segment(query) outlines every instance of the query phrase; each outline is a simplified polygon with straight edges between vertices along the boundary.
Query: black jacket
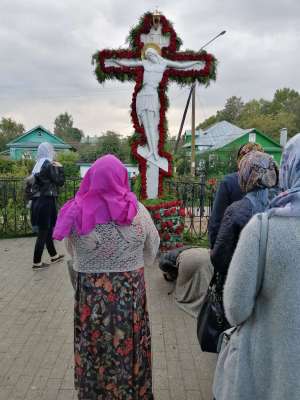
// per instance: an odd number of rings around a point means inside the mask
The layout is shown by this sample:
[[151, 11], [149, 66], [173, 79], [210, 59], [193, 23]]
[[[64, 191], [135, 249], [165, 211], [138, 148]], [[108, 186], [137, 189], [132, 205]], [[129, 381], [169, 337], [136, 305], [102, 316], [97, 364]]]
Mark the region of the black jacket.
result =
[[233, 202], [241, 200], [245, 194], [241, 190], [238, 180], [238, 173], [236, 172], [225, 176], [224, 179], [220, 183], [217, 191], [215, 197], [213, 205], [212, 213], [209, 220], [208, 233], [210, 245], [210, 248], [213, 248], [216, 240], [223, 216], [227, 207], [231, 205]]
[[217, 237], [213, 248], [211, 251], [211, 260], [215, 271], [220, 273], [225, 277], [227, 273], [232, 257], [238, 242], [241, 231], [249, 221], [253, 214], [253, 207], [251, 202], [246, 196], [242, 200], [235, 202], [228, 207], [225, 212]]
[[33, 197], [45, 196], [49, 196], [58, 197], [58, 188], [64, 185], [65, 179], [63, 167], [55, 165], [55, 163], [51, 163], [47, 159], [42, 166], [40, 172], [34, 175], [34, 183], [32, 189]]

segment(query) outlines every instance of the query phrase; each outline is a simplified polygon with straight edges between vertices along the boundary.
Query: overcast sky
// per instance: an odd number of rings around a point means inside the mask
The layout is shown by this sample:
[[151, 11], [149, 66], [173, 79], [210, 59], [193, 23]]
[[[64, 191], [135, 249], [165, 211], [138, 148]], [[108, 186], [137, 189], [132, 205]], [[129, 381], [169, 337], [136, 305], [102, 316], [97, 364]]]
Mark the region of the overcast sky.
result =
[[[206, 49], [218, 58], [217, 81], [208, 87], [197, 86], [196, 111], [197, 124], [223, 107], [227, 98], [234, 95], [241, 96], [244, 101], [254, 98], [271, 99], [277, 88], [289, 87], [300, 91], [299, 65], [300, 61], [300, 0], [294, 0], [184, 0], [137, 0], [0, 0], [0, 117], [11, 117], [24, 124], [27, 130], [39, 124], [51, 130], [56, 116], [66, 111], [73, 116], [75, 126], [83, 130], [86, 135], [99, 135], [107, 130], [114, 130], [124, 135], [131, 134], [130, 106], [133, 84], [116, 82], [99, 85], [95, 77], [91, 63], [91, 56], [97, 49], [126, 47], [125, 40], [130, 29], [144, 12], [154, 10], [157, 6], [164, 15], [174, 23], [174, 28], [183, 41], [182, 51], [186, 48], [197, 50], [207, 41], [224, 29], [228, 32]], [[169, 91], [170, 105], [168, 113], [169, 126], [172, 134], [177, 134], [189, 88], [179, 88], [176, 84], [172, 84]], [[190, 127], [190, 116], [187, 117], [186, 128]]]

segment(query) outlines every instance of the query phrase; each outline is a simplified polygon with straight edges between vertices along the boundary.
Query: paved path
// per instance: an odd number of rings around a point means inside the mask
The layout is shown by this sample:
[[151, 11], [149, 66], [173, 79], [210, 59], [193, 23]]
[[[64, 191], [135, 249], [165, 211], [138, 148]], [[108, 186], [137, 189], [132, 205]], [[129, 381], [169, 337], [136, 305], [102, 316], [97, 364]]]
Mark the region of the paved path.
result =
[[[31, 264], [31, 256], [34, 238], [0, 240], [0, 400], [67, 400], [76, 399], [73, 383], [73, 355], [72, 300], [73, 290], [69, 282], [65, 263], [53, 265], [48, 270], [32, 271]], [[170, 284], [164, 281], [158, 267], [147, 270], [146, 276], [152, 332], [154, 388], [155, 400], [211, 400], [211, 383], [216, 356], [201, 352], [197, 343], [195, 321], [175, 306], [168, 292], [171, 288]]]

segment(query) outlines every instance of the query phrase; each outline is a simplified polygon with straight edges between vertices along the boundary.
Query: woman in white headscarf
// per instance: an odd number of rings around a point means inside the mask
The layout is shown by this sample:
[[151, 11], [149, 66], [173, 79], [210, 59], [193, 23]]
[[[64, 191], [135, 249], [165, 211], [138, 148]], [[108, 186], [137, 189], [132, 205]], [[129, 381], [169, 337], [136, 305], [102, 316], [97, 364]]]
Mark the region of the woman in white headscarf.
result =
[[56, 223], [57, 213], [56, 201], [58, 194], [58, 187], [63, 185], [65, 180], [62, 165], [54, 161], [55, 152], [53, 146], [46, 142], [39, 145], [37, 153], [37, 161], [32, 171], [31, 175], [26, 181], [30, 183], [31, 191], [31, 221], [33, 229], [38, 234], [34, 250], [33, 265], [33, 269], [41, 269], [50, 265], [41, 261], [45, 245], [50, 256], [50, 260], [51, 264], [60, 261], [64, 256], [57, 254], [52, 237], [53, 229]]

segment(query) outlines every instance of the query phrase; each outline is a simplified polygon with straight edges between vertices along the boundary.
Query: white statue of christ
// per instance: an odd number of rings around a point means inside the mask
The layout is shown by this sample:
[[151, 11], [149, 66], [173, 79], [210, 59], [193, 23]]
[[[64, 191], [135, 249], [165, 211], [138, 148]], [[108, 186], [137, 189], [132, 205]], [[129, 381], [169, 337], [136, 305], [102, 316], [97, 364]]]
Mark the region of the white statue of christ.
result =
[[168, 163], [167, 159], [160, 157], [158, 153], [158, 148], [159, 132], [158, 128], [160, 116], [160, 104], [158, 92], [159, 85], [162, 79], [164, 72], [167, 68], [171, 68], [187, 70], [199, 70], [203, 68], [204, 63], [201, 61], [191, 61], [177, 62], [161, 57], [155, 48], [148, 47], [145, 53], [145, 59], [140, 60], [118, 59], [109, 59], [105, 61], [105, 66], [108, 67], [116, 65], [130, 67], [136, 67], [140, 66], [144, 67], [143, 84], [137, 95], [136, 102], [136, 109], [139, 121], [144, 128], [147, 140], [147, 148], [144, 146], [138, 146], [138, 153], [149, 162], [168, 172]]

